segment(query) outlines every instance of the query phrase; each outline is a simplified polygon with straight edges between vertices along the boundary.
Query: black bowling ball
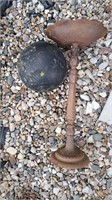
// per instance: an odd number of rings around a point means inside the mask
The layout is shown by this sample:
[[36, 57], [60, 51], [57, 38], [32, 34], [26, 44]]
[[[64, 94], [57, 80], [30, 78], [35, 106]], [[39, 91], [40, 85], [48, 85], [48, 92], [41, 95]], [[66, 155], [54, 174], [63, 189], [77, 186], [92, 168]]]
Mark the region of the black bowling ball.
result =
[[66, 75], [67, 69], [66, 61], [62, 53], [59, 48], [47, 42], [42, 41], [34, 43], [25, 49], [21, 54], [17, 65], [19, 74], [21, 79], [26, 86], [31, 89], [38, 92], [39, 91], [47, 91], [52, 90], [56, 88], [61, 84], [64, 79]]

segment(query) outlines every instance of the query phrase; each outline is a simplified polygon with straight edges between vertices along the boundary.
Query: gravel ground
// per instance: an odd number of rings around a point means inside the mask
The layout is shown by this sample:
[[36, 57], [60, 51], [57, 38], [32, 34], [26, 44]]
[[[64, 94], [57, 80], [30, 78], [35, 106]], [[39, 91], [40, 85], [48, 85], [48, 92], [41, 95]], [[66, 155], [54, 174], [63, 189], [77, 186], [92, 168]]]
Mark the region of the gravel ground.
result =
[[[2, 112], [0, 126], [1, 126], [2, 134], [6, 134], [5, 145], [1, 145], [0, 154], [1, 163], [0, 164], [0, 199], [11, 200], [40, 200], [92, 200], [112, 200], [112, 148], [112, 140], [111, 135], [112, 131], [112, 127], [102, 122], [98, 121], [99, 116], [105, 104], [111, 89], [112, 77], [112, 55], [111, 51], [112, 45], [111, 7], [110, 6], [111, 1], [107, 0], [97, 0], [93, 1], [87, 0], [71, 0], [67, 1], [63, 0], [51, 2], [50, 0], [45, 1], [31, 0], [18, 0], [13, 2], [13, 6], [7, 9], [6, 16], [2, 17], [1, 21], [2, 33], [1, 31], [2, 42], [1, 55], [2, 61], [1, 74], [2, 78], [1, 85], [2, 103], [1, 108]], [[52, 23], [61, 18], [66, 18], [75, 19], [80, 18], [97, 19], [101, 21], [108, 30], [107, 38], [99, 40], [88, 48], [81, 52], [80, 57], [80, 63], [77, 68], [78, 74], [77, 86], [76, 119], [76, 125], [75, 138], [77, 145], [85, 151], [89, 157], [91, 162], [87, 169], [73, 170], [67, 170], [56, 167], [49, 162], [50, 152], [61, 146], [65, 140], [66, 128], [65, 120], [66, 112], [66, 107], [68, 88], [68, 76], [64, 83], [52, 92], [44, 93], [36, 93], [25, 87], [22, 83], [18, 76], [16, 65], [20, 52], [27, 46], [35, 41], [44, 40], [48, 41], [48, 38], [44, 35], [43, 31], [49, 23]]]

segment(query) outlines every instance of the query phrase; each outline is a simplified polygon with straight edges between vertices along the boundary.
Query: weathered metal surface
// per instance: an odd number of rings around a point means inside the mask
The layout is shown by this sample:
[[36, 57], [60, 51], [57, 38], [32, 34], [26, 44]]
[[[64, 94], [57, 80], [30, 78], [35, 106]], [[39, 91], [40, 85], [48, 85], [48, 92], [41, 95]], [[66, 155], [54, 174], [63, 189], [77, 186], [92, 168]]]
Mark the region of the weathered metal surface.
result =
[[107, 34], [107, 30], [103, 25], [102, 23], [96, 20], [78, 19], [80, 20], [62, 20], [58, 21], [53, 25], [49, 25], [45, 31], [45, 33], [49, 38], [53, 40], [61, 46], [64, 47], [70, 47], [73, 43], [77, 43], [79, 47], [80, 48], [84, 48], [94, 42], [100, 38], [105, 36]]

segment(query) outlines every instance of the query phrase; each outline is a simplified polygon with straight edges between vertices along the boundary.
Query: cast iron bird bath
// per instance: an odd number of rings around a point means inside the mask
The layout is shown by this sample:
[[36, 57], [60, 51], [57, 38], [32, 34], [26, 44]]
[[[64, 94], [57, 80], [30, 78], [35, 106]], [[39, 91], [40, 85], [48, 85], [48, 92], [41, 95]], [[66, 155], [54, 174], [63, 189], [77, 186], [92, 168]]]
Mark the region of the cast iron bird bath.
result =
[[[75, 104], [76, 82], [77, 78], [76, 73], [76, 67], [78, 64], [78, 57], [80, 49], [82, 49], [94, 42], [98, 39], [106, 35], [107, 31], [99, 21], [95, 20], [91, 20], [82, 19], [78, 20], [61, 20], [57, 22], [53, 25], [48, 26], [46, 30], [45, 29], [45, 34], [51, 39], [55, 41], [60, 46], [65, 48], [69, 48], [71, 52], [71, 57], [69, 63], [70, 67], [69, 82], [68, 105], [67, 106], [67, 130], [66, 145], [60, 148], [56, 151], [52, 153], [51, 158], [51, 162], [60, 167], [68, 169], [75, 169], [82, 168], [87, 166], [89, 162], [87, 155], [75, 145], [74, 140], [74, 132], [75, 110]], [[46, 91], [51, 90], [57, 87], [63, 80], [66, 74], [67, 69], [66, 64], [65, 58], [59, 49], [55, 46], [45, 42], [38, 42], [40, 43], [35, 43], [27, 48], [27, 49], [23, 51], [18, 62], [18, 69], [20, 77], [26, 86], [36, 91]]]
[[91, 20], [81, 19], [79, 20], [61, 20], [57, 22], [53, 25], [48, 26], [46, 30], [45, 29], [45, 33], [50, 39], [54, 40], [59, 46], [66, 47], [71, 49], [71, 57], [69, 63], [70, 66], [69, 83], [68, 103], [67, 108], [67, 119], [66, 144], [65, 146], [60, 148], [56, 151], [52, 153], [51, 158], [51, 162], [60, 167], [70, 169], [76, 169], [88, 166], [89, 160], [86, 154], [75, 145], [74, 140], [74, 131], [75, 109], [75, 102], [76, 84], [77, 76], [76, 71], [76, 67], [78, 64], [78, 58], [79, 50], [84, 48], [107, 34], [107, 29], [103, 27], [103, 26], [100, 22], [96, 20]]

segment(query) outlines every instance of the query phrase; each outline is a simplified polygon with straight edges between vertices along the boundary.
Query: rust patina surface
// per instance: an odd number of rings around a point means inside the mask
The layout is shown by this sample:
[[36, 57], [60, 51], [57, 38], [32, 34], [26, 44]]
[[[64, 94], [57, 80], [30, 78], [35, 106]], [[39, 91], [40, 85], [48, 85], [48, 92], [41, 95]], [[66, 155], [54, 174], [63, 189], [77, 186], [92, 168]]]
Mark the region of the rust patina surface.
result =
[[49, 27], [45, 30], [45, 34], [51, 39], [55, 41], [59, 45], [63, 47], [69, 47], [71, 50], [71, 56], [69, 62], [70, 67], [69, 82], [68, 102], [67, 107], [67, 118], [66, 145], [60, 148], [56, 151], [52, 153], [51, 158], [51, 162], [60, 167], [68, 169], [75, 169], [87, 167], [88, 163], [89, 163], [89, 159], [86, 154], [75, 145], [74, 138], [74, 132], [75, 110], [75, 102], [76, 84], [77, 76], [76, 67], [78, 64], [78, 58], [79, 50], [84, 48], [107, 34], [107, 30], [99, 21], [95, 20], [79, 19], [81, 20], [61, 20], [57, 22], [53, 25], [47, 26]]
[[58, 21], [53, 25], [49, 25], [47, 29], [45, 30], [45, 34], [51, 39], [53, 40], [58, 44], [63, 47], [70, 47], [73, 43], [77, 43], [79, 47], [80, 48], [84, 48], [94, 42], [98, 39], [105, 36], [107, 34], [107, 30], [103, 25], [102, 23], [96, 20], [78, 19], [80, 20], [62, 20]]

